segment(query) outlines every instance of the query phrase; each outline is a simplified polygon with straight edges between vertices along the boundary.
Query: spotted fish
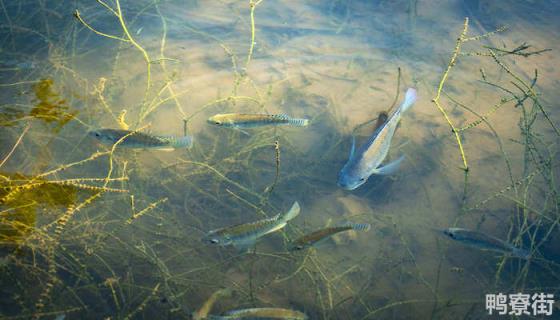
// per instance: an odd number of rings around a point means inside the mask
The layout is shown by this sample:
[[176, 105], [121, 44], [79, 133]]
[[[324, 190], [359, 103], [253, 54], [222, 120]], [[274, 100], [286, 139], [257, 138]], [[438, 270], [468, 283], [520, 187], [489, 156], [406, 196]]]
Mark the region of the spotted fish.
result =
[[274, 125], [283, 125], [303, 127], [309, 124], [309, 119], [303, 119], [291, 118], [290, 116], [283, 114], [276, 115], [262, 114], [245, 114], [231, 113], [229, 114], [217, 114], [209, 118], [207, 122], [211, 124], [224, 127], [240, 129], [251, 128]]
[[304, 320], [308, 319], [307, 315], [299, 311], [289, 309], [279, 308], [247, 308], [249, 309], [244, 309], [228, 311], [224, 315], [220, 316], [211, 315], [207, 319], [216, 320], [246, 319], [272, 319], [295, 320]]
[[350, 230], [363, 231], [367, 231], [370, 229], [370, 225], [366, 223], [360, 224], [349, 223], [342, 226], [334, 227], [329, 227], [319, 230], [312, 232], [301, 237], [292, 242], [289, 246], [290, 251], [302, 250], [306, 248], [310, 247], [321, 241], [330, 237], [338, 233]]
[[406, 93], [405, 100], [399, 108], [389, 119], [378, 127], [369, 139], [359, 150], [355, 151], [355, 140], [353, 139], [350, 155], [348, 160], [339, 173], [337, 184], [341, 187], [348, 190], [353, 190], [365, 183], [372, 174], [378, 174], [385, 175], [390, 174], [396, 171], [403, 160], [404, 156], [392, 162], [382, 166], [381, 164], [385, 159], [388, 153], [394, 133], [401, 118], [403, 113], [409, 109], [414, 103], [417, 95], [415, 89], [409, 88]]
[[171, 136], [160, 136], [152, 135], [140, 132], [136, 132], [128, 130], [116, 129], [99, 129], [90, 131], [88, 134], [103, 143], [109, 145], [113, 145], [122, 138], [126, 136], [119, 144], [118, 147], [149, 149], [155, 149], [165, 151], [169, 151], [180, 148], [190, 148], [193, 143], [193, 138], [190, 136], [177, 137]]
[[515, 247], [515, 246], [502, 240], [496, 238], [479, 232], [461, 228], [449, 228], [442, 231], [445, 235], [454, 240], [462, 243], [468, 246], [474, 247], [482, 250], [498, 252], [506, 254], [510, 254], [516, 257], [524, 259], [528, 259], [530, 255], [529, 251], [522, 248]]
[[211, 231], [202, 239], [203, 242], [216, 245], [225, 246], [232, 245], [241, 251], [244, 251], [256, 243], [257, 239], [265, 235], [279, 230], [285, 227], [288, 222], [300, 214], [300, 206], [296, 200], [289, 211], [282, 215], [279, 214], [271, 218], [260, 220], [253, 222], [235, 225]]

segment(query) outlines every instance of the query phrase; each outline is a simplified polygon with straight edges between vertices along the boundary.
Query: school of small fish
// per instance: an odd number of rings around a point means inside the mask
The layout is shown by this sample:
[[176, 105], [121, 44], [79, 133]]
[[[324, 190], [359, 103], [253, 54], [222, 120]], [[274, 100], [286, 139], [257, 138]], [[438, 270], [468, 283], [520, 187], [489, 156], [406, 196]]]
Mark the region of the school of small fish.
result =
[[[340, 170], [336, 184], [346, 190], [354, 190], [365, 184], [371, 175], [393, 175], [404, 161], [404, 155], [389, 163], [383, 164], [389, 153], [393, 137], [403, 115], [413, 106], [417, 99], [416, 89], [410, 87], [406, 92], [404, 100], [394, 113], [390, 116], [384, 111], [379, 114], [375, 126], [374, 132], [362, 146], [356, 150], [355, 138], [353, 135], [350, 154], [347, 161]], [[296, 200], [288, 211], [273, 217], [224, 227], [207, 232], [201, 240], [208, 245], [223, 247], [232, 246], [242, 253], [254, 249], [258, 240], [267, 235], [281, 230], [300, 214], [301, 208]], [[154, 135], [142, 132], [119, 129], [102, 128], [89, 131], [89, 135], [102, 143], [113, 147], [167, 151], [179, 150], [192, 147], [194, 140], [192, 136], [168, 136]], [[311, 120], [303, 118], [294, 118], [284, 114], [251, 114], [227, 113], [214, 115], [206, 120], [210, 125], [238, 130], [245, 134], [250, 134], [243, 130], [270, 126], [307, 127]], [[213, 294], [203, 306], [192, 314], [192, 319], [308, 319], [307, 315], [297, 310], [278, 308], [251, 308], [228, 311], [222, 315], [209, 314], [216, 300], [231, 293], [230, 289], [220, 289]], [[486, 234], [462, 228], [449, 228], [439, 231], [450, 239], [477, 249], [496, 252], [522, 259], [530, 259], [530, 251]], [[292, 253], [315, 247], [339, 233], [352, 230], [366, 232], [372, 227], [369, 223], [348, 223], [332, 227], [328, 227], [305, 234], [288, 243], [287, 250]]]

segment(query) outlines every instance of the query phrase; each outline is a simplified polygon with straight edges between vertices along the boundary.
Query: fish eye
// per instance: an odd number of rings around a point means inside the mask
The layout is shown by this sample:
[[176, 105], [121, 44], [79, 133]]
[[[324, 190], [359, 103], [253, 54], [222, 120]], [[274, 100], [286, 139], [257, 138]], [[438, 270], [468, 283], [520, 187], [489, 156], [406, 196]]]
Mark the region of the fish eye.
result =
[[214, 124], [219, 125], [220, 125], [220, 122], [219, 121], [215, 121]]
[[102, 136], [101, 135], [99, 132], [95, 132], [95, 136], [98, 137]]
[[217, 239], [210, 239], [210, 242], [214, 244], [218, 244], [219, 242], [219, 240]]
[[294, 244], [290, 246], [289, 249], [291, 251], [298, 251], [303, 249], [303, 246], [301, 245], [296, 245]]

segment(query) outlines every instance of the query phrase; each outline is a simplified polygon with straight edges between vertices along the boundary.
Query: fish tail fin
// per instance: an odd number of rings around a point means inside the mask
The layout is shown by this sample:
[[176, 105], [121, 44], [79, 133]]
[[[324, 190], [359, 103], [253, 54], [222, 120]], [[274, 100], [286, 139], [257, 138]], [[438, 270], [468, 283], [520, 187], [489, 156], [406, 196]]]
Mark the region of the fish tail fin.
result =
[[290, 124], [295, 126], [304, 127], [308, 125], [309, 123], [309, 119], [290, 119], [289, 122]]
[[513, 255], [519, 258], [525, 259], [529, 259], [530, 255], [530, 253], [528, 250], [521, 248], [514, 247], [512, 250]]
[[280, 219], [285, 222], [287, 222], [299, 215], [300, 211], [300, 206], [298, 202], [296, 201], [295, 201], [289, 211], [284, 214]]
[[407, 92], [406, 93], [405, 98], [399, 109], [401, 113], [403, 113], [407, 111], [416, 102], [417, 96], [417, 90], [413, 88], [408, 88]]
[[351, 230], [360, 231], [364, 231], [366, 232], [370, 230], [371, 226], [370, 224], [366, 223], [348, 223], [344, 225], [353, 229]]
[[193, 143], [193, 137], [191, 136], [186, 135], [186, 136], [179, 137], [177, 138], [173, 138], [171, 141], [171, 146], [174, 148], [188, 148], [192, 147]]

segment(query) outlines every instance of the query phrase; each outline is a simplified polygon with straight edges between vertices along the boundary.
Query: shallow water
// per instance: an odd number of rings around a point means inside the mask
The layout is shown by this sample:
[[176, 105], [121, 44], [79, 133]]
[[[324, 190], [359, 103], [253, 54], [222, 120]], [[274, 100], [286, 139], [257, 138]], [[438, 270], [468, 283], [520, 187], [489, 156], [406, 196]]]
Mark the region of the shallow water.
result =
[[[485, 307], [485, 294], [548, 293], [560, 296], [560, 218], [558, 190], [559, 65], [559, 2], [517, 1], [262, 1], [253, 9], [255, 42], [251, 54], [251, 9], [248, 1], [107, 1], [107, 7], [92, 1], [0, 1], [0, 29], [1, 217], [0, 234], [2, 243], [0, 316], [7, 318], [81, 318], [186, 319], [219, 288], [231, 288], [233, 293], [218, 300], [211, 314], [249, 307], [282, 307], [303, 311], [312, 319], [477, 319], [490, 317]], [[389, 177], [373, 176], [356, 191], [344, 191], [336, 185], [337, 174], [348, 158], [353, 129], [402, 101], [406, 87], [417, 87], [419, 100], [403, 117], [392, 144], [389, 159], [407, 156], [398, 173]], [[297, 200], [303, 212], [283, 230], [258, 240], [255, 253], [241, 253], [230, 247], [214, 247], [199, 241], [207, 231], [283, 213]], [[97, 127], [137, 129], [159, 135], [194, 135], [195, 143], [192, 149], [169, 152], [115, 148], [98, 143], [86, 133]], [[281, 113], [312, 119], [306, 128], [279, 127], [248, 130], [250, 134], [206, 124], [209, 115], [228, 112]], [[463, 246], [435, 230], [454, 226], [478, 230], [531, 250], [533, 258], [527, 261]], [[287, 253], [287, 242], [315, 229], [350, 222], [372, 224], [370, 232], [344, 233], [308, 251]], [[460, 53], [445, 82], [440, 102], [449, 120], [459, 131], [468, 172], [449, 123], [433, 101], [464, 25], [464, 18], [469, 16], [467, 38], [485, 34], [506, 25], [508, 30], [462, 43]], [[363, 144], [374, 129], [371, 123], [356, 131], [358, 144]], [[557, 301], [552, 315], [535, 317], [557, 318], [560, 314]], [[117, 16], [119, 4], [126, 32]], [[279, 168], [274, 146], [279, 141]], [[82, 22], [72, 15], [78, 9]]]

